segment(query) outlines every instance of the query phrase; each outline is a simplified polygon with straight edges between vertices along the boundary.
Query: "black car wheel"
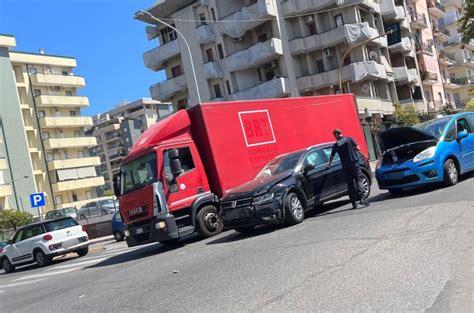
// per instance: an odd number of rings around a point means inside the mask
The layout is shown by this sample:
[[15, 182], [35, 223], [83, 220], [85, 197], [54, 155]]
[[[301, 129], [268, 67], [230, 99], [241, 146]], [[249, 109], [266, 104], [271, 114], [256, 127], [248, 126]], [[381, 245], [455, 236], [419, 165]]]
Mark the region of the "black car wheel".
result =
[[286, 223], [290, 225], [294, 225], [300, 223], [304, 220], [304, 215], [305, 209], [303, 203], [300, 198], [296, 193], [290, 192], [286, 197], [284, 201], [285, 208], [286, 214]]
[[89, 248], [87, 247], [84, 248], [76, 251], [76, 253], [81, 257], [82, 257], [88, 254], [89, 250]]
[[114, 231], [113, 235], [116, 241], [118, 242], [123, 241], [125, 236], [124, 235], [122, 232], [118, 231]]
[[207, 205], [202, 208], [198, 213], [196, 217], [196, 224], [197, 232], [203, 237], [210, 237], [219, 234], [223, 229], [223, 223], [221, 219], [218, 215], [217, 208], [212, 205]]
[[444, 184], [447, 186], [452, 186], [457, 184], [459, 178], [459, 174], [458, 169], [456, 165], [452, 159], [447, 159], [444, 165]]
[[5, 273], [11, 273], [15, 271], [15, 266], [13, 266], [10, 262], [7, 257], [4, 257], [2, 262], [2, 266]]
[[44, 253], [43, 251], [38, 249], [34, 253], [34, 257], [35, 261], [39, 267], [43, 267], [48, 265], [51, 264], [52, 260], [52, 258]]

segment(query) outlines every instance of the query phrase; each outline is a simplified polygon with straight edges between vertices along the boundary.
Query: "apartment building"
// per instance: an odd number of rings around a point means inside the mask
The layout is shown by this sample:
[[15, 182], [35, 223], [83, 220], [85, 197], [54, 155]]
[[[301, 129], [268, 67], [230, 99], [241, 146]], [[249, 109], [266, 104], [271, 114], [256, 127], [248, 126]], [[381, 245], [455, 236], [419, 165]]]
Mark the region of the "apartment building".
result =
[[78, 96], [78, 90], [86, 85], [84, 78], [73, 73], [76, 63], [75, 58], [47, 54], [42, 50], [38, 53], [13, 51], [17, 43], [13, 35], [0, 35], [0, 85], [1, 89], [0, 106], [0, 114], [2, 121], [2, 136], [1, 153], [5, 157], [2, 168], [8, 168], [2, 182], [9, 182], [9, 187], [0, 186], [1, 196], [7, 194], [6, 201], [9, 208], [21, 209], [36, 214], [36, 210], [30, 209], [29, 194], [43, 191], [46, 195], [46, 204], [44, 211], [67, 207], [78, 207], [96, 198], [96, 187], [104, 184], [104, 179], [96, 174], [95, 167], [101, 163], [99, 157], [90, 157], [88, 149], [96, 144], [95, 137], [85, 136], [85, 127], [92, 127], [92, 118], [81, 116], [81, 109], [89, 105], [88, 97]]
[[100, 157], [100, 165], [97, 169], [99, 174], [104, 177], [105, 183], [104, 190], [113, 190], [112, 185], [113, 175], [119, 171], [121, 162], [131, 149], [134, 143], [143, 132], [158, 120], [172, 113], [173, 109], [172, 105], [168, 103], [164, 103], [148, 98], [142, 98], [132, 102], [124, 101], [111, 110], [97, 115], [93, 117], [93, 127], [88, 131], [95, 136], [97, 140], [97, 146], [91, 149], [91, 154], [96, 155]]
[[441, 67], [442, 79], [443, 79], [447, 102], [458, 108], [464, 107], [471, 97], [471, 91], [474, 86], [474, 59], [473, 55], [474, 47], [474, 39], [468, 44], [461, 43], [461, 35], [458, 31], [458, 21], [463, 15], [464, 6], [462, 0], [447, 0], [443, 2], [444, 15], [438, 19], [436, 26], [439, 30], [434, 32], [438, 34], [436, 38], [436, 46], [439, 53], [439, 60]]

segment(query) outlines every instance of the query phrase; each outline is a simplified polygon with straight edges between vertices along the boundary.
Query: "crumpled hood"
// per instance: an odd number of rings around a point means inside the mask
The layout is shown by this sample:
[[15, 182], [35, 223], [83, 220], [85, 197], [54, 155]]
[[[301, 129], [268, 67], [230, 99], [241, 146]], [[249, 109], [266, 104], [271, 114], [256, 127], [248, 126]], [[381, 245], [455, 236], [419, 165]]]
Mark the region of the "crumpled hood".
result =
[[267, 177], [260, 179], [256, 179], [245, 183], [227, 192], [221, 201], [228, 201], [237, 199], [248, 198], [252, 197], [268, 192], [268, 190], [276, 184], [285, 179], [291, 176], [293, 170], [289, 170], [274, 176]]
[[395, 128], [392, 128], [382, 132], [379, 135], [384, 152], [385, 151], [401, 146], [413, 143], [425, 141], [438, 141], [437, 138], [421, 130], [415, 128], [409, 127], [399, 127]]

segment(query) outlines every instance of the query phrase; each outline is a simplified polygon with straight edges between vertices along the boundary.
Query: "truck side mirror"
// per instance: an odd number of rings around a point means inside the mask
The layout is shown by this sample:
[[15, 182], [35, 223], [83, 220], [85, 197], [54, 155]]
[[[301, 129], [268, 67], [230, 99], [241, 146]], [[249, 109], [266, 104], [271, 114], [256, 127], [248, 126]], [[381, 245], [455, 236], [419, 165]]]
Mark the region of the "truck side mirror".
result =
[[120, 195], [120, 171], [118, 174], [114, 175], [113, 180], [113, 189], [115, 197], [117, 197], [117, 199]]

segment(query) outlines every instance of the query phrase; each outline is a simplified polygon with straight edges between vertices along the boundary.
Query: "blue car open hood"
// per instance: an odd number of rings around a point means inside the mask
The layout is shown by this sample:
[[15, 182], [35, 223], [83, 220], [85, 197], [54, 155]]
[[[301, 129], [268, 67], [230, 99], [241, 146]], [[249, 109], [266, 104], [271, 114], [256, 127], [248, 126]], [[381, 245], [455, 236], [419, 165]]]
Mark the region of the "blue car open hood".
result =
[[380, 136], [382, 146], [384, 151], [385, 151], [401, 146], [418, 142], [429, 141], [438, 141], [437, 138], [421, 130], [411, 127], [396, 127], [384, 131], [380, 133], [379, 138]]

